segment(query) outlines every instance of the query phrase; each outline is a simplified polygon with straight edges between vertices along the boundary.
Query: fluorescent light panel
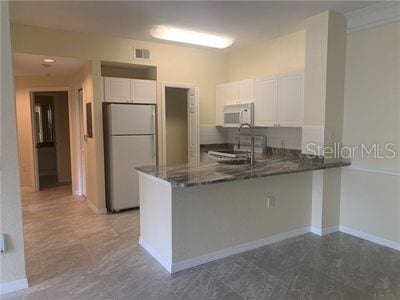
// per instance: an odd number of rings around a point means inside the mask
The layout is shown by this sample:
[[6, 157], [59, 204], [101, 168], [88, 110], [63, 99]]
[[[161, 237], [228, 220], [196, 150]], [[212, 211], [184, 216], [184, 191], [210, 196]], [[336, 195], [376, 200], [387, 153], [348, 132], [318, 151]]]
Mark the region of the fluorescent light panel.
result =
[[151, 36], [161, 39], [185, 43], [204, 46], [217, 48], [222, 49], [228, 47], [233, 44], [233, 39], [231, 38], [214, 35], [201, 32], [194, 31], [168, 26], [160, 25], [154, 27], [151, 31]]
[[52, 63], [56, 62], [56, 60], [52, 58], [45, 58], [44, 57], [43, 62], [48, 63]]

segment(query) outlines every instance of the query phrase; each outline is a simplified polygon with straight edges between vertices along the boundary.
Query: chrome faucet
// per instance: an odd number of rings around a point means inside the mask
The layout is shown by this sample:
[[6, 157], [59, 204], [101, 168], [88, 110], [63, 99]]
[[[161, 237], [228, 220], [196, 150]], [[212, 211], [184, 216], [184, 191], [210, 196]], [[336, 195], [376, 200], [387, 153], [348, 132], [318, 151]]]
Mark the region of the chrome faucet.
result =
[[249, 123], [243, 123], [239, 126], [238, 131], [238, 149], [240, 149], [240, 132], [243, 127], [248, 127], [250, 130], [251, 128], [251, 151], [250, 164], [253, 165], [254, 165], [255, 161], [255, 144], [254, 131], [254, 127]]

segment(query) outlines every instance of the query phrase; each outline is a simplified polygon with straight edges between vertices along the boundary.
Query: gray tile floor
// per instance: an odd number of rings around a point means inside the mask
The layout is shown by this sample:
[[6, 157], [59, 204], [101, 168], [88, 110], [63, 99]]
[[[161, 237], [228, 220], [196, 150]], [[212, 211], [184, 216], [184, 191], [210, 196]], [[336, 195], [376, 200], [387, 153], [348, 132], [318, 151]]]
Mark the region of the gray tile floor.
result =
[[185, 299], [367, 299], [375, 298], [386, 299], [400, 299], [400, 253], [396, 251], [344, 234], [336, 233], [322, 238], [312, 234], [308, 234], [194, 268], [170, 275], [148, 254], [138, 245], [139, 225], [138, 211], [109, 215], [94, 215], [83, 199], [70, 196], [70, 187], [63, 186], [37, 193], [23, 194], [24, 228], [26, 267], [31, 288], [5, 296], [1, 299]]

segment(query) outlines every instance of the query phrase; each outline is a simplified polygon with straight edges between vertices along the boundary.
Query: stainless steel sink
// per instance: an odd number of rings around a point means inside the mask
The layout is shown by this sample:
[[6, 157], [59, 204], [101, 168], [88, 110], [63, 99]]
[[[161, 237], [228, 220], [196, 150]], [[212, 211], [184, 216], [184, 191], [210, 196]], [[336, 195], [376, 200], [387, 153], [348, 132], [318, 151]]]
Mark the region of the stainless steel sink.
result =
[[208, 155], [210, 159], [219, 163], [231, 164], [235, 165], [242, 164], [250, 164], [251, 160], [251, 153], [248, 151], [239, 150], [235, 150], [229, 149], [231, 150], [212, 151], [208, 151]]

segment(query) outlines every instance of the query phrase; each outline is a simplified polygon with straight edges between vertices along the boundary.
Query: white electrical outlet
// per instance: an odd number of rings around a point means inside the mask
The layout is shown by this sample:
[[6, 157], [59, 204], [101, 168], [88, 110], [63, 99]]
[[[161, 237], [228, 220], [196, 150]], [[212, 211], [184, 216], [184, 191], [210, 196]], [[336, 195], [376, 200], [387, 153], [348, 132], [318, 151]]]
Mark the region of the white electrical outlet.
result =
[[267, 203], [267, 208], [274, 208], [275, 206], [275, 197], [273, 196], [268, 196], [266, 197]]

